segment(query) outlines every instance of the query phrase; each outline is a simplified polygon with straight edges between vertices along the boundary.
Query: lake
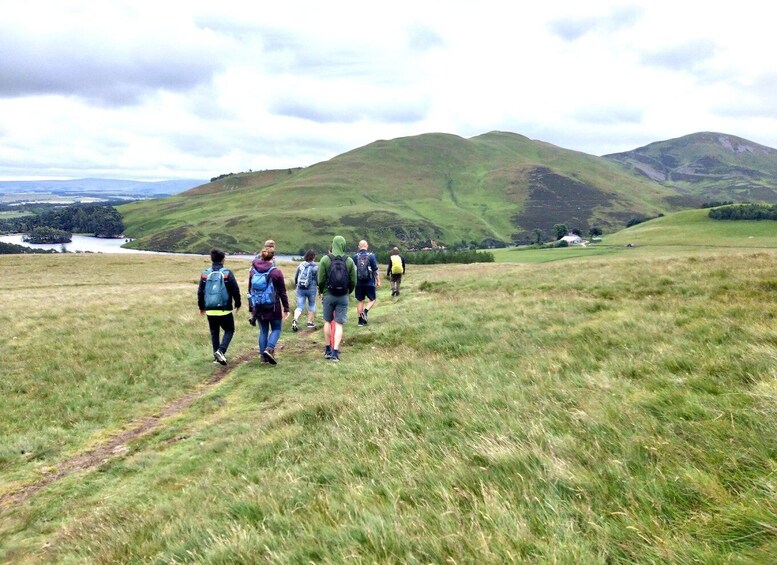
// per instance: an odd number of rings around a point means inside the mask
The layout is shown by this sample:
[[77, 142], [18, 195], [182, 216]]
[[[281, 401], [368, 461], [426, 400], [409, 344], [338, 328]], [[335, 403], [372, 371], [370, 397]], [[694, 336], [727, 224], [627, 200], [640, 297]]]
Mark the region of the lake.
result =
[[[99, 238], [92, 236], [73, 234], [71, 243], [61, 244], [30, 244], [22, 240], [22, 234], [14, 234], [10, 235], [0, 236], [0, 242], [16, 244], [32, 248], [49, 249], [60, 251], [63, 245], [68, 252], [118, 253], [170, 254], [172, 253], [131, 249], [120, 247], [128, 240], [124, 238]], [[293, 261], [295, 257], [288, 255], [275, 255], [277, 261]], [[237, 259], [253, 259], [253, 255], [228, 255], [228, 258]], [[182, 253], [179, 255], [188, 255], [201, 256], [197, 254], [186, 254]]]

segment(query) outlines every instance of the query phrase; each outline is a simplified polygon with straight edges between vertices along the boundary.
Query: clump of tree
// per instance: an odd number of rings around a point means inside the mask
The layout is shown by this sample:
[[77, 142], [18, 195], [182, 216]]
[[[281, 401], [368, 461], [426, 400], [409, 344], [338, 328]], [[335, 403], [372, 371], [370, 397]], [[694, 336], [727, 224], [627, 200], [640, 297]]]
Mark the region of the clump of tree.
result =
[[626, 224], [626, 228], [654, 219], [665, 216], [663, 213], [660, 213], [655, 216], [642, 216], [631, 218]]
[[777, 204], [755, 203], [746, 203], [742, 204], [730, 205], [711, 209], [708, 214], [711, 219], [720, 220], [777, 220]]
[[72, 233], [64, 230], [61, 230], [45, 226], [34, 228], [28, 233], [23, 236], [23, 241], [33, 244], [46, 244], [67, 243], [72, 241]]
[[236, 174], [231, 172], [229, 173], [225, 173], [217, 176], [210, 179], [210, 182], [215, 182], [222, 179], [235, 175]]
[[83, 233], [92, 234], [98, 237], [119, 237], [124, 231], [124, 226], [121, 215], [114, 207], [110, 206], [91, 204], [81, 204], [64, 207], [60, 207], [48, 209], [36, 215], [10, 219], [3, 222], [2, 227], [3, 231], [31, 233], [33, 229], [46, 227], [71, 233]]
[[31, 248], [26, 246], [10, 243], [0, 242], [0, 255], [11, 254], [22, 254], [45, 253], [56, 253], [56, 250]]
[[710, 201], [712, 202], [707, 202], [703, 203], [700, 207], [701, 209], [712, 208], [722, 206], [731, 205], [735, 203], [732, 201]]
[[[441, 250], [439, 251], [420, 251], [403, 253], [406, 264], [438, 264], [457, 263], [462, 264], [488, 262], [494, 262], [495, 260], [493, 253], [489, 252], [469, 250], [463, 251], [455, 251]], [[377, 259], [380, 263], [388, 264], [390, 255], [390, 251], [380, 251], [375, 254]]]

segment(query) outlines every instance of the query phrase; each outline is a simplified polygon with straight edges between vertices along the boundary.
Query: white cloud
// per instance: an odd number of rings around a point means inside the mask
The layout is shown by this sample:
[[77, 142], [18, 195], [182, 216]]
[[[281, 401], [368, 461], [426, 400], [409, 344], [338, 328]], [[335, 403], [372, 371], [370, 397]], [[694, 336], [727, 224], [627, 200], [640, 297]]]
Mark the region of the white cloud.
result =
[[0, 176], [113, 176], [127, 178], [207, 178], [225, 172], [306, 166], [379, 139], [439, 131], [470, 137], [492, 130], [512, 131], [563, 147], [598, 154], [627, 150], [654, 141], [708, 130], [728, 132], [773, 147], [777, 146], [776, 104], [772, 101], [777, 65], [772, 59], [770, 19], [759, 1], [743, 0], [733, 7], [662, 0], [519, 3], [495, 0], [398, 1], [390, 5], [347, 1], [334, 4], [304, 0], [282, 3], [180, 1], [48, 2], [0, 2]]

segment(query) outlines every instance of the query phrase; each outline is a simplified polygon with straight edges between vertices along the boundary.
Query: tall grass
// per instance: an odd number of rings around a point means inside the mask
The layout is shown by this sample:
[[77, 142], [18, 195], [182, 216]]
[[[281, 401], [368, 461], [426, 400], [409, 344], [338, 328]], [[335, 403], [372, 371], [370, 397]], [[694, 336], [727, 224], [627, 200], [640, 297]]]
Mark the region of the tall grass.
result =
[[[97, 468], [66, 477], [0, 514], [2, 554], [8, 561], [111, 562], [357, 562], [768, 563], [777, 552], [777, 435], [773, 432], [777, 406], [774, 252], [745, 252], [722, 254], [605, 257], [541, 265], [416, 266], [406, 277], [406, 293], [393, 299], [384, 288], [365, 328], [348, 323], [341, 364], [322, 359], [319, 334], [285, 332], [277, 368], [251, 361], [236, 368], [193, 405]], [[74, 294], [72, 272], [90, 272], [103, 283], [83, 288], [79, 306], [99, 321], [78, 324], [46, 300], [31, 300], [2, 321], [18, 338], [3, 357], [19, 358], [3, 378], [2, 435], [18, 426], [41, 447], [38, 458], [24, 460], [9, 452], [0, 472], [16, 485], [34, 480], [42, 465], [52, 466], [133, 417], [145, 415], [204, 380], [213, 369], [207, 356], [207, 331], [191, 313], [193, 259], [25, 257], [27, 274], [45, 272], [45, 283], [34, 295]], [[46, 394], [24, 375], [35, 351], [53, 342], [46, 355], [59, 357], [58, 369], [48, 378], [58, 393]], [[60, 355], [55, 347], [100, 342], [124, 360], [114, 365], [107, 353]], [[49, 330], [23, 335], [20, 314], [47, 323]], [[253, 332], [240, 331], [234, 354], [253, 348]], [[137, 386], [124, 377], [109, 387], [116, 370], [135, 367]], [[33, 421], [26, 422], [19, 406], [34, 399]], [[113, 332], [130, 337], [112, 342]]]

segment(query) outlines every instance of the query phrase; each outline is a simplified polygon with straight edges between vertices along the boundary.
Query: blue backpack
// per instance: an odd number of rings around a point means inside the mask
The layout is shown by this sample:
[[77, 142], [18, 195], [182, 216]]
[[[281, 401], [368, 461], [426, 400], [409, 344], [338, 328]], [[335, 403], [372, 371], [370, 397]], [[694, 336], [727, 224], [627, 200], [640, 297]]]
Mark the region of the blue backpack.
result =
[[227, 310], [230, 298], [225, 281], [231, 274], [228, 269], [213, 270], [211, 267], [203, 272], [203, 278], [205, 278], [205, 285], [204, 301], [206, 310]]
[[272, 266], [268, 271], [264, 272], [255, 271], [252, 276], [251, 281], [249, 296], [251, 306], [266, 309], [274, 308], [276, 303], [276, 290], [269, 274], [276, 268]]

